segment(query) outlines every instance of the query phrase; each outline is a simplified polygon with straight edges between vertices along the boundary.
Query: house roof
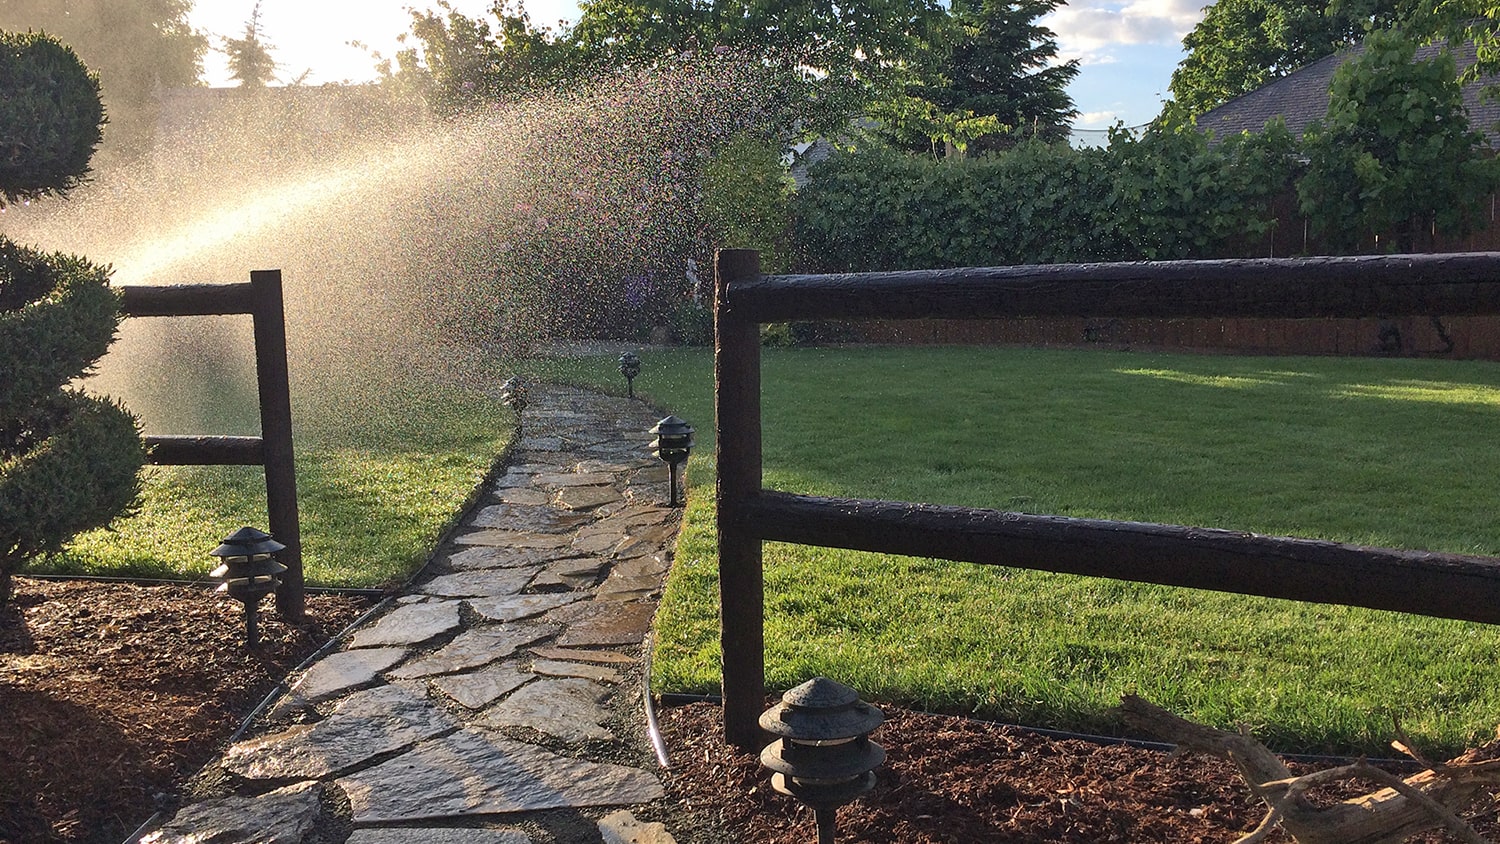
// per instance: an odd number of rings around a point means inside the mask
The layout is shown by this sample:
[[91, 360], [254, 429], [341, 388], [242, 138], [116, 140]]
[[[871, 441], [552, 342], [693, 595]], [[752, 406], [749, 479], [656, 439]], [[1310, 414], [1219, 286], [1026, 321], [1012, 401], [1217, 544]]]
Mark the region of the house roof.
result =
[[[1201, 115], [1197, 120], [1198, 127], [1221, 138], [1244, 131], [1259, 132], [1268, 121], [1280, 116], [1293, 134], [1300, 137], [1309, 124], [1326, 116], [1329, 104], [1329, 89], [1336, 70], [1345, 62], [1363, 52], [1363, 45], [1357, 45], [1316, 61]], [[1462, 91], [1472, 128], [1483, 133], [1489, 146], [1500, 148], [1500, 99], [1481, 98], [1481, 91], [1487, 85], [1500, 84], [1500, 77], [1492, 75], [1467, 84]], [[1460, 73], [1475, 62], [1476, 52], [1473, 43], [1454, 50], [1455, 62]], [[1416, 59], [1432, 58], [1443, 47], [1440, 43], [1418, 48]]]

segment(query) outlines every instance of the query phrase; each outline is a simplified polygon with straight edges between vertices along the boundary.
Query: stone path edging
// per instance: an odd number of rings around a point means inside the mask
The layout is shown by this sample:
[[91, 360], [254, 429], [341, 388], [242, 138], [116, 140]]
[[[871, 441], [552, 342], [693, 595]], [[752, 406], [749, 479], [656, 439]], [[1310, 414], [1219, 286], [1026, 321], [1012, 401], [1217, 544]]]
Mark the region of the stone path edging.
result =
[[433, 564], [384, 614], [365, 623], [344, 646], [308, 667], [249, 737], [230, 746], [218, 764], [237, 796], [194, 802], [140, 841], [144, 844], [339, 842], [327, 830], [340, 826], [328, 806], [348, 802], [354, 829], [346, 844], [559, 844], [592, 841], [676, 844], [667, 828], [648, 819], [664, 794], [643, 729], [642, 647], [673, 552], [681, 513], [667, 507], [667, 470], [646, 449], [656, 415], [640, 403], [572, 388], [536, 387], [507, 470], [496, 479]]

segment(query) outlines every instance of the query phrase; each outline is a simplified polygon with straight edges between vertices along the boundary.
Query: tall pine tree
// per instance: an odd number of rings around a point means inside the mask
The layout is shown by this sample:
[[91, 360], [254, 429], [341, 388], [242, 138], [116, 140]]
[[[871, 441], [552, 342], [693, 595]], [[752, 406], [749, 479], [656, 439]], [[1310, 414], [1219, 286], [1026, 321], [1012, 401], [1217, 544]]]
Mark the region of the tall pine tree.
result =
[[1078, 113], [1065, 87], [1079, 74], [1078, 60], [1059, 61], [1055, 34], [1037, 21], [1055, 9], [1063, 0], [952, 0], [947, 44], [937, 49], [925, 74], [925, 83], [908, 88], [908, 99], [880, 113], [891, 134], [904, 145], [926, 145], [925, 141], [946, 141], [950, 152], [968, 145], [978, 151], [1004, 149], [1032, 136], [1050, 141], [1067, 138], [1069, 121]]

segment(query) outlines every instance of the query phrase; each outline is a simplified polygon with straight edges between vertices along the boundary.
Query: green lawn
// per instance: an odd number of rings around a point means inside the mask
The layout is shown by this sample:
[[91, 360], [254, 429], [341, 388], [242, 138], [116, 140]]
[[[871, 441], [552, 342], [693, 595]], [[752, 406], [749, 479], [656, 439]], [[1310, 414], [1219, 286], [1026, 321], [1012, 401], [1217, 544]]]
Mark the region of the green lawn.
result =
[[[849, 495], [1221, 527], [1398, 547], [1500, 555], [1491, 479], [1500, 474], [1500, 451], [1489, 446], [1500, 427], [1500, 365], [1473, 362], [1200, 356], [1083, 351], [910, 349], [764, 350], [766, 486], [800, 493]], [[1387, 613], [945, 562], [773, 544], [767, 546], [767, 683], [781, 689], [818, 674], [833, 676], [877, 700], [1056, 727], [1108, 732], [1120, 729], [1109, 711], [1123, 691], [1133, 691], [1191, 717], [1229, 728], [1243, 723], [1283, 750], [1386, 752], [1394, 716], [1419, 741], [1444, 751], [1491, 737], [1500, 717], [1500, 628]], [[690, 465], [691, 505], [659, 618], [653, 682], [658, 691], [713, 692], [719, 680], [713, 523], [711, 358], [703, 351], [646, 354], [636, 390], [697, 425], [699, 447]], [[611, 358], [550, 363], [542, 374], [622, 389]]]
[[[507, 444], [514, 425], [510, 411], [491, 399], [452, 383], [415, 377], [379, 383], [321, 383], [293, 395], [294, 432], [305, 577], [310, 585], [375, 587], [402, 582], [423, 562]], [[65, 552], [30, 566], [27, 571], [198, 579], [215, 565], [207, 553], [242, 524], [267, 528], [263, 471], [258, 467], [148, 467], [140, 510], [110, 528], [79, 536]], [[194, 405], [175, 412], [168, 402], [144, 398], [147, 432], [255, 433], [254, 397], [214, 390], [216, 415]], [[253, 385], [253, 374], [233, 381]]]

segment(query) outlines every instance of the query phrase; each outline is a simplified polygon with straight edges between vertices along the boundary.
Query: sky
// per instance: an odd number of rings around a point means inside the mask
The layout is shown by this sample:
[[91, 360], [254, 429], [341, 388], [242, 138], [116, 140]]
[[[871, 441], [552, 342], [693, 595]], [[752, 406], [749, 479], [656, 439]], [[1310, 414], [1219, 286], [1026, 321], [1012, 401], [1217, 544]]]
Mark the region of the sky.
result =
[[[1056, 33], [1063, 58], [1078, 58], [1082, 71], [1069, 89], [1080, 115], [1075, 124], [1083, 140], [1104, 142], [1103, 129], [1119, 121], [1131, 127], [1147, 122], [1158, 114], [1173, 69], [1182, 58], [1181, 39], [1201, 18], [1206, 0], [1073, 0], [1041, 21]], [[370, 81], [376, 76], [370, 49], [388, 57], [398, 48], [397, 36], [409, 30], [409, 8], [432, 8], [430, 0], [261, 0], [261, 28], [280, 66], [277, 76], [288, 81], [308, 72], [307, 84]], [[190, 17], [192, 25], [211, 34], [214, 47], [221, 46], [223, 37], [242, 35], [256, 0], [198, 0]], [[535, 24], [577, 19], [575, 0], [530, 0], [525, 5]], [[215, 50], [205, 60], [207, 82], [213, 85], [231, 85], [223, 54]], [[471, 17], [485, 17], [493, 0], [450, 0], [452, 7]], [[368, 45], [364, 50], [350, 45], [350, 41]]]

